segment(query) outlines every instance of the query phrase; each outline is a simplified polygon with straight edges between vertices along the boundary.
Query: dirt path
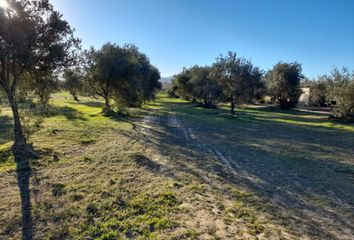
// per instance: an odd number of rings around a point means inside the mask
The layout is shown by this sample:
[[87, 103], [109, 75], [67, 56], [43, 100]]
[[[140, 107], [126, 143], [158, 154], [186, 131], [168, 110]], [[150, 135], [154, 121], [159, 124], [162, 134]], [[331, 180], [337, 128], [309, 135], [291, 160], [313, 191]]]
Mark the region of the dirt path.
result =
[[[163, 151], [161, 145], [176, 145], [187, 149], [187, 156], [189, 151], [197, 152], [197, 158], [211, 157], [223, 165], [226, 172], [228, 181], [244, 187], [252, 191], [265, 201], [263, 207], [267, 208], [266, 213], [273, 216], [276, 224], [287, 225], [291, 233], [284, 232], [280, 234], [283, 238], [296, 239], [301, 236], [302, 239], [311, 239], [315, 236], [319, 236], [323, 239], [353, 239], [354, 233], [353, 204], [343, 200], [342, 196], [338, 196], [338, 191], [329, 191], [326, 193], [329, 203], [324, 202], [321, 208], [316, 207], [312, 199], [306, 199], [306, 195], [310, 194], [313, 189], [319, 187], [318, 184], [291, 170], [285, 169], [281, 162], [276, 162], [276, 166], [269, 166], [262, 162], [255, 159], [248, 159], [243, 157], [242, 153], [239, 154], [235, 151], [230, 155], [213, 143], [213, 139], [204, 140], [206, 133], [199, 130], [195, 130], [192, 126], [188, 126], [172, 112], [166, 116], [148, 116], [143, 119], [137, 128], [145, 137], [151, 143], [159, 147], [152, 153], [152, 157], [163, 167], [164, 171], [171, 174], [175, 174], [176, 169], [170, 166]], [[200, 172], [205, 183], [211, 185], [214, 183], [203, 170], [196, 169]], [[298, 237], [290, 236], [297, 231]], [[168, 136], [163, 137], [165, 131]], [[342, 217], [345, 213], [347, 217]], [[340, 213], [335, 210], [336, 208]]]

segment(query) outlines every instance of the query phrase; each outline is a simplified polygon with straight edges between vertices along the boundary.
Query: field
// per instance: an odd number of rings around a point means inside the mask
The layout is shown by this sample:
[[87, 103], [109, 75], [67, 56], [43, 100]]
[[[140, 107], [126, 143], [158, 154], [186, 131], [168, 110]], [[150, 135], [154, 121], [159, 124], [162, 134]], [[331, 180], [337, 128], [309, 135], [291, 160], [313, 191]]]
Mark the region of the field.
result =
[[[40, 158], [32, 161], [25, 167], [16, 165], [10, 151], [12, 140], [12, 127], [10, 109], [3, 105], [0, 117], [0, 239], [19, 239], [21, 235], [21, 207], [29, 210], [34, 239], [353, 239], [354, 233], [354, 125], [330, 122], [326, 114], [298, 111], [281, 111], [275, 108], [262, 106], [246, 106], [237, 110], [237, 117], [230, 117], [226, 108], [207, 110], [181, 100], [168, 98], [162, 95], [141, 109], [129, 109], [127, 114], [117, 114], [107, 117], [101, 116], [102, 101], [82, 97], [80, 103], [73, 102], [68, 94], [61, 93], [54, 96], [42, 127], [30, 140], [41, 154]], [[30, 193], [30, 203], [21, 203], [20, 189], [24, 200]]]

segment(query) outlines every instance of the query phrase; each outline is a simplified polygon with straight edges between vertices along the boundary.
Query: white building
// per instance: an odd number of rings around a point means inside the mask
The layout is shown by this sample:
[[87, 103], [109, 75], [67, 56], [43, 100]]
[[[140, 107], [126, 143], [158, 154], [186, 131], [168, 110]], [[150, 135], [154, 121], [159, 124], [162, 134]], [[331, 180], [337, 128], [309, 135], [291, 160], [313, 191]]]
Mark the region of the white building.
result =
[[301, 86], [302, 94], [300, 96], [298, 103], [298, 105], [303, 106], [308, 106], [310, 102], [310, 87], [308, 86], [303, 86], [302, 88]]

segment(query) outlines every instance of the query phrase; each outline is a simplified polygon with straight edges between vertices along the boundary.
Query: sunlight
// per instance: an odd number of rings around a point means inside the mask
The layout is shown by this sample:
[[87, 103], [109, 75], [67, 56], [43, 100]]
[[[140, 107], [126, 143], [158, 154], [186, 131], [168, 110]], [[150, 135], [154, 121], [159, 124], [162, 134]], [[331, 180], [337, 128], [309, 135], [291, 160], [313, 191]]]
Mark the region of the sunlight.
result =
[[9, 8], [9, 5], [7, 1], [5, 0], [0, 0], [0, 8], [6, 9]]

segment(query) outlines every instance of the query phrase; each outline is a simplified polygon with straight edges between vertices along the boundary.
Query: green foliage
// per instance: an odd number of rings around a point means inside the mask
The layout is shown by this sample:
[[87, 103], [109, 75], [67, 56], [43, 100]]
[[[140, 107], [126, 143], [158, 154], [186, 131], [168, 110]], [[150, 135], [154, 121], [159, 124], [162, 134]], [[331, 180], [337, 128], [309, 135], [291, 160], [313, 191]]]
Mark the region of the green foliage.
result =
[[229, 52], [226, 56], [222, 56], [218, 57], [216, 62], [213, 66], [214, 70], [213, 76], [220, 82], [225, 100], [231, 101], [231, 113], [234, 114], [235, 104], [240, 104], [248, 102], [255, 97], [257, 89], [261, 86], [261, 80], [263, 73], [258, 67], [254, 67], [252, 63], [244, 58], [239, 58], [235, 52]]
[[194, 66], [188, 69], [184, 69], [181, 73], [175, 76], [168, 93], [172, 97], [178, 96], [186, 100], [201, 101], [205, 107], [213, 107], [217, 101], [231, 101], [231, 112], [234, 113], [235, 104], [242, 104], [250, 101], [255, 98], [259, 98], [262, 94], [263, 84], [261, 80], [263, 73], [259, 68], [253, 66], [251, 62], [243, 58], [238, 58], [235, 53], [229, 52], [227, 56], [220, 56], [212, 67], [204, 66], [206, 67]]
[[[36, 0], [32, 1], [22, 0], [9, 0], [10, 9], [0, 8], [0, 40], [1, 38], [0, 51], [0, 87], [6, 94], [13, 112], [15, 131], [15, 146], [19, 153], [26, 150], [28, 147], [22, 129], [21, 121], [18, 111], [18, 99], [16, 96], [20, 82], [25, 81], [24, 86], [31, 86], [22, 91], [25, 94], [32, 89], [40, 89], [39, 95], [45, 103], [53, 89], [53, 84], [46, 82], [53, 77], [49, 77], [54, 71], [72, 64], [74, 59], [75, 51], [79, 46], [80, 41], [73, 37], [73, 31], [67, 22], [62, 19], [62, 15], [53, 9], [53, 7], [48, 0]], [[32, 76], [36, 82], [28, 83], [33, 79], [25, 76]]]
[[280, 62], [273, 66], [272, 70], [268, 71], [265, 77], [267, 86], [268, 94], [276, 100], [279, 104], [281, 109], [290, 109], [296, 106], [299, 98], [301, 94], [300, 83], [301, 79], [303, 78], [301, 65], [298, 63], [284, 63]]
[[160, 74], [157, 68], [151, 65], [147, 56], [139, 52], [137, 47], [133, 45], [125, 45], [122, 47], [111, 43], [107, 43], [99, 50], [92, 49], [86, 52], [86, 83], [90, 88], [93, 94], [102, 97], [105, 101], [104, 113], [112, 111], [110, 101], [114, 100], [119, 109], [127, 107], [138, 107], [142, 105], [144, 101], [148, 101], [154, 99], [157, 90], [161, 89], [161, 85], [158, 80], [160, 79]]
[[78, 94], [81, 92], [83, 92], [84, 85], [83, 81], [83, 77], [80, 72], [79, 69], [74, 69], [76, 70], [65, 70], [63, 76], [64, 79], [63, 88], [70, 93], [75, 101], [79, 102]]
[[193, 90], [192, 90], [194, 98], [195, 97], [203, 101], [204, 107], [213, 107], [215, 103], [215, 101], [220, 100], [221, 93], [221, 88], [218, 82], [214, 77], [213, 79], [211, 74], [212, 68], [210, 67], [203, 67], [195, 66], [190, 69], [191, 77], [190, 81], [192, 85]]
[[193, 92], [193, 87], [190, 81], [191, 80], [190, 71], [189, 69], [184, 68], [182, 72], [175, 76], [174, 75], [174, 79], [172, 81], [173, 86], [171, 92], [170, 91], [170, 96], [174, 96], [172, 95], [178, 96], [186, 100], [190, 100], [193, 99], [193, 95], [192, 90]]
[[328, 83], [328, 88], [329, 96], [336, 101], [336, 111], [339, 118], [350, 121], [354, 120], [354, 72], [350, 73], [348, 69], [344, 68], [341, 70], [335, 68], [330, 74], [326, 76]]
[[324, 107], [326, 104], [328, 100], [327, 84], [326, 81], [321, 78], [317, 81], [311, 84], [310, 89], [310, 104], [315, 106]]
[[208, 108], [213, 107], [216, 101], [220, 99], [221, 93], [221, 89], [216, 79], [212, 78], [211, 74], [212, 68], [207, 66], [203, 67], [197, 65], [188, 69], [184, 69], [182, 73], [176, 75], [169, 90], [169, 95], [172, 97], [179, 96], [187, 100], [193, 99], [193, 101], [198, 100], [202, 102], [204, 107]]
[[59, 91], [59, 81], [56, 76], [52, 73], [44, 73], [41, 75], [35, 75], [38, 77], [33, 78], [32, 83], [30, 83], [30, 89], [34, 91], [35, 95], [38, 97], [40, 103], [44, 105], [48, 103], [52, 94]]
[[27, 140], [31, 140], [31, 137], [42, 128], [44, 119], [44, 115], [46, 114], [47, 110], [45, 106], [41, 105], [36, 105], [31, 98], [22, 98], [20, 102], [19, 103], [19, 109], [20, 117], [22, 124], [22, 129], [25, 136]]

